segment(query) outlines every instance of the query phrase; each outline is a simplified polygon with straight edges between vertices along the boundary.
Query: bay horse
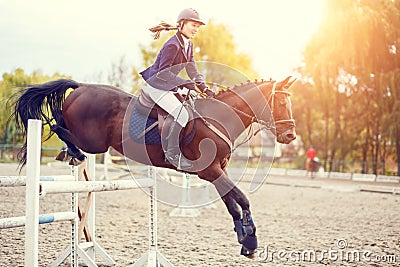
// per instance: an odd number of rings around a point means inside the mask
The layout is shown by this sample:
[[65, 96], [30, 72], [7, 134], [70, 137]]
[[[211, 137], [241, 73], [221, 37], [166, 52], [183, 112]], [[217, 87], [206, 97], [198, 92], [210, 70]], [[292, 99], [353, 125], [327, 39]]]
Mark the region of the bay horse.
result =
[[311, 179], [314, 179], [319, 169], [321, 164], [318, 159], [314, 158], [314, 159], [307, 158], [305, 165], [306, 173], [306, 177], [309, 173], [310, 174]]
[[[244, 83], [217, 93], [213, 98], [196, 98], [194, 106], [198, 116], [193, 119], [194, 135], [190, 142], [181, 148], [185, 157], [194, 162], [194, 168], [186, 171], [212, 183], [220, 196], [233, 220], [238, 242], [242, 245], [241, 254], [247, 256], [253, 256], [257, 247], [256, 227], [252, 218], [248, 198], [228, 177], [227, 166], [234, 148], [234, 143], [240, 134], [253, 123], [258, 123], [274, 133], [278, 142], [287, 144], [296, 138], [295, 125], [292, 113], [289, 88], [293, 82], [289, 77], [281, 81], [260, 81]], [[134, 161], [155, 166], [176, 169], [176, 167], [165, 161], [164, 153], [161, 145], [138, 143], [129, 138], [129, 119], [137, 97], [109, 85], [88, 84], [66, 79], [61, 79], [23, 89], [15, 97], [14, 119], [21, 132], [26, 135], [28, 119], [41, 119], [44, 125], [50, 126], [51, 133], [55, 133], [73, 150], [78, 153], [80, 149], [88, 153], [104, 153], [111, 147]], [[21, 151], [20, 158], [21, 167], [26, 163], [26, 142]], [[66, 92], [70, 89], [74, 89], [67, 96]], [[237, 127], [237, 122], [241, 123], [242, 127]], [[212, 149], [212, 155], [206, 152]]]

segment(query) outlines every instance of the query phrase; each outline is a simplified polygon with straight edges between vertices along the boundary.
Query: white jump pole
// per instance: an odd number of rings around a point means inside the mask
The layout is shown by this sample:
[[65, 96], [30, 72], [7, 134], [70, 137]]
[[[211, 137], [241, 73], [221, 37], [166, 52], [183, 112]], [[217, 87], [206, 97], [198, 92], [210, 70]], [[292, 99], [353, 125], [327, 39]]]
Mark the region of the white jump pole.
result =
[[[78, 192], [91, 192], [110, 191], [139, 188], [133, 180], [113, 182], [84, 182], [86, 186], [77, 181], [78, 177], [78, 168], [73, 166], [73, 175], [75, 178], [75, 182], [57, 182], [52, 184], [46, 181], [40, 182], [40, 163], [41, 141], [41, 132], [42, 122], [39, 120], [28, 120], [27, 149], [27, 165], [26, 188], [26, 216], [12, 218], [8, 218], [3, 222], [6, 224], [13, 220], [20, 225], [25, 224], [25, 266], [34, 267], [38, 267], [38, 233], [39, 223], [49, 223], [55, 221], [71, 220], [71, 242], [70, 247], [63, 252], [61, 254], [51, 266], [58, 266], [66, 257], [70, 256], [71, 266], [78, 267], [78, 256], [90, 267], [96, 267], [97, 265], [94, 261], [94, 252], [98, 253], [108, 265], [115, 265], [115, 263], [109, 255], [94, 241], [80, 244], [77, 239], [79, 222], [78, 213]], [[148, 170], [148, 175], [150, 178], [141, 179], [140, 187], [148, 187], [150, 191], [149, 206], [149, 250], [132, 266], [165, 267], [174, 267], [157, 249], [157, 210], [156, 187], [156, 168], [151, 166]], [[49, 214], [39, 215], [39, 199], [40, 193], [44, 194], [49, 193], [71, 193], [71, 212], [64, 212]], [[94, 204], [89, 210], [88, 224], [93, 238], [95, 235]], [[94, 154], [88, 158], [90, 168], [89, 172], [92, 177], [95, 177], [94, 163], [95, 165]], [[17, 183], [22, 185], [25, 181], [18, 179]], [[11, 184], [15, 181], [7, 181]]]
[[196, 217], [200, 215], [200, 212], [198, 208], [193, 208], [193, 204], [191, 200], [190, 193], [190, 174], [186, 173], [182, 178], [182, 189], [183, 187], [184, 191], [182, 194], [182, 200], [180, 204], [170, 212], [169, 216], [174, 217]]
[[153, 182], [149, 179], [142, 179], [139, 187], [133, 180], [104, 181], [82, 181], [72, 182], [69, 181], [53, 183], [55, 182], [41, 182], [40, 185], [41, 190], [40, 191], [42, 196], [49, 194], [72, 193], [100, 192], [105, 191], [111, 191], [133, 189], [137, 189], [141, 187], [148, 187], [152, 186]]
[[[71, 266], [78, 267], [78, 257], [89, 267], [96, 267], [98, 266], [95, 260], [95, 254], [101, 257], [105, 265], [110, 266], [114, 266], [116, 263], [111, 257], [95, 240], [95, 192], [121, 190], [137, 188], [136, 184], [132, 181], [127, 181], [133, 183], [125, 183], [125, 181], [112, 182], [100, 181], [93, 181], [95, 178], [95, 154], [88, 154], [87, 169], [90, 181], [78, 181], [79, 174], [82, 173], [77, 166], [73, 167], [73, 171], [76, 178], [76, 182], [59, 182], [53, 185], [49, 182], [42, 182], [40, 185], [42, 194], [71, 193], [71, 205], [72, 211], [76, 214], [78, 214], [78, 201], [79, 203], [78, 193], [90, 193], [90, 200], [89, 199], [89, 194], [86, 201], [90, 201], [90, 208], [87, 211], [87, 227], [92, 240], [85, 242], [80, 242], [79, 237], [79, 217], [71, 227], [71, 238], [69, 248], [65, 249], [51, 265], [53, 267], [59, 266], [66, 258], [70, 256]], [[86, 162], [81, 163], [86, 165]]]
[[[26, 176], [0, 176], [0, 187], [11, 187], [22, 186], [26, 186]], [[73, 181], [73, 176], [69, 175], [59, 175], [55, 176], [40, 176], [40, 181]]]
[[[71, 225], [71, 230], [70, 247], [70, 251], [69, 255], [71, 256], [70, 259], [71, 267], [78, 267], [78, 245], [79, 241], [77, 236], [78, 236], [79, 219], [77, 215], [77, 218], [75, 219]], [[78, 200], [79, 202], [78, 194], [72, 191], [71, 196], [71, 210], [73, 213], [78, 214]], [[72, 166], [72, 172], [76, 181], [78, 178], [78, 167], [74, 166], [73, 168]], [[51, 266], [52, 267], [57, 266], [55, 262], [53, 262]]]
[[27, 139], [27, 167], [26, 190], [26, 208], [25, 212], [26, 216], [25, 233], [25, 266], [38, 267], [38, 244], [39, 212], [39, 185], [40, 173], [41, 139], [41, 130], [42, 124], [41, 120], [32, 120], [28, 120]]
[[[95, 192], [106, 191], [109, 190], [99, 190], [101, 191], [91, 190], [86, 201], [88, 201], [90, 197], [91, 204], [88, 211], [88, 217], [87, 222], [88, 226], [88, 230], [91, 237], [91, 241], [79, 243], [80, 240], [78, 240], [78, 254], [84, 261], [89, 267], [96, 267], [97, 265], [95, 262], [95, 254], [97, 254], [103, 261], [106, 265], [110, 266], [114, 266], [116, 263], [108, 253], [97, 243], [95, 233], [96, 226], [95, 225]], [[102, 184], [102, 182], [95, 182], [95, 170], [96, 158], [95, 154], [88, 154], [87, 166], [88, 168], [88, 175], [93, 183], [98, 183]], [[125, 186], [121, 186], [116, 189], [111, 182], [110, 190], [122, 190], [136, 188], [131, 183]]]
[[112, 163], [111, 158], [110, 152], [110, 148], [104, 153], [104, 157], [103, 172], [104, 172], [102, 178], [100, 179], [104, 180], [108, 180], [109, 178], [109, 174], [108, 172], [110, 163]]
[[[88, 229], [89, 233], [92, 238], [92, 242], [89, 245], [86, 252], [88, 256], [89, 257], [94, 260], [95, 260], [95, 243], [96, 245], [95, 236], [96, 238], [95, 233], [96, 223], [95, 219], [96, 215], [95, 210], [96, 204], [96, 200], [95, 198], [96, 194], [94, 191], [91, 195], [91, 205], [89, 209], [88, 220], [87, 219]], [[88, 168], [88, 175], [94, 182], [96, 179], [95, 169], [96, 159], [96, 155], [92, 154], [88, 154], [88, 163], [87, 161]], [[108, 175], [107, 175], [102, 179], [105, 180], [108, 178]], [[112, 262], [114, 262], [112, 258], [108, 257], [110, 258]]]
[[[51, 223], [55, 222], [64, 221], [71, 221], [75, 219], [77, 215], [72, 212], [55, 212], [57, 213], [45, 214], [40, 214], [39, 217], [39, 224]], [[18, 216], [20, 217], [16, 217], [6, 218], [0, 219], [0, 229], [5, 229], [10, 228], [21, 227], [26, 225], [26, 216]]]
[[157, 196], [156, 168], [153, 166], [148, 166], [148, 177], [154, 181], [153, 187], [150, 187], [149, 190], [150, 195], [149, 198], [149, 248], [147, 252], [138, 260], [133, 265], [133, 267], [140, 267], [144, 266], [151, 267], [157, 267], [161, 266], [168, 267], [173, 267], [173, 265], [158, 251], [157, 244]]

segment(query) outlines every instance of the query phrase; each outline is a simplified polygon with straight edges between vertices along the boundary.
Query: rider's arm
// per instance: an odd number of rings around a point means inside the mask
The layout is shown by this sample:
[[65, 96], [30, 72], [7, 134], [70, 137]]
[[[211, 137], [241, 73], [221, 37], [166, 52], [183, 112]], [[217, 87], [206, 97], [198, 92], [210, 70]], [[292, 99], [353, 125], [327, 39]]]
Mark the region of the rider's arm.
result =
[[191, 80], [195, 81], [196, 84], [199, 89], [203, 92], [204, 92], [204, 90], [208, 89], [207, 85], [205, 83], [203, 76], [198, 72], [195, 61], [194, 60], [194, 56], [193, 49], [191, 49], [191, 52], [189, 56], [188, 61], [185, 67], [186, 69], [186, 71]]
[[162, 80], [166, 82], [171, 85], [180, 86], [187, 83], [188, 81], [178, 76], [179, 71], [184, 67], [176, 64], [174, 67], [174, 60], [177, 54], [181, 52], [179, 48], [174, 44], [169, 44], [163, 48], [160, 52], [160, 56], [159, 71], [156, 75], [157, 78]]

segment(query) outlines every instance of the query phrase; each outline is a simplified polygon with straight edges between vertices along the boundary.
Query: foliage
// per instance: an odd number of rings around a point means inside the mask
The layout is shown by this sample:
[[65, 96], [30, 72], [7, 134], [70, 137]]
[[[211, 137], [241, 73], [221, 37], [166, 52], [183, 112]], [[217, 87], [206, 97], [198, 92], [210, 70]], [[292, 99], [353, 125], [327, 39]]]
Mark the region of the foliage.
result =
[[[0, 143], [5, 144], [14, 144], [20, 142], [20, 137], [16, 131], [16, 128], [14, 123], [8, 119], [13, 111], [12, 100], [11, 98], [13, 94], [20, 90], [24, 86], [34, 84], [42, 83], [60, 78], [69, 78], [67, 77], [56, 73], [51, 76], [44, 75], [39, 71], [34, 71], [31, 75], [27, 74], [21, 69], [16, 69], [10, 73], [4, 73], [2, 76], [2, 80], [0, 80], [0, 104]], [[60, 146], [61, 144], [59, 140], [55, 136], [47, 141], [45, 145], [50, 146]], [[44, 131], [44, 135], [48, 134], [49, 129], [45, 128]]]
[[399, 129], [400, 83], [399, 55], [400, 29], [400, 6], [399, 1], [386, 0], [364, 0], [360, 1], [346, 0], [327, 0], [326, 12], [319, 29], [308, 44], [304, 52], [305, 66], [300, 71], [307, 89], [296, 91], [294, 100], [298, 116], [298, 132], [303, 135], [304, 140], [318, 148], [323, 158], [328, 162], [335, 160], [344, 160], [350, 158], [359, 159], [365, 162], [372, 162], [372, 166], [363, 165], [362, 172], [367, 172], [371, 168], [373, 173], [377, 173], [379, 165], [384, 170], [386, 160], [396, 157], [400, 168], [400, 133]]

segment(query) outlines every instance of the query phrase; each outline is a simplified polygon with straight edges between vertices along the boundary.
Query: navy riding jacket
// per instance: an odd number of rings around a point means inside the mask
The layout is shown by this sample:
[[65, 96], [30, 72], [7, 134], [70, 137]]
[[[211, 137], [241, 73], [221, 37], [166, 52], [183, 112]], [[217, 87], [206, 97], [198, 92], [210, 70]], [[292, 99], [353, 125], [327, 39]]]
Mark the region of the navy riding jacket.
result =
[[[192, 81], [194, 80], [198, 88], [203, 92], [207, 87], [201, 74], [199, 74], [194, 61], [193, 50], [193, 45], [190, 40], [188, 50], [186, 54], [184, 47], [184, 43], [180, 32], [178, 31], [175, 35], [170, 38], [163, 46], [153, 64], [145, 70], [140, 73], [145, 81], [152, 87], [162, 90], [171, 90], [176, 91], [178, 86], [179, 87], [192, 82], [178, 76], [180, 71], [185, 68], [188, 75]], [[194, 88], [188, 86], [189, 90]]]

